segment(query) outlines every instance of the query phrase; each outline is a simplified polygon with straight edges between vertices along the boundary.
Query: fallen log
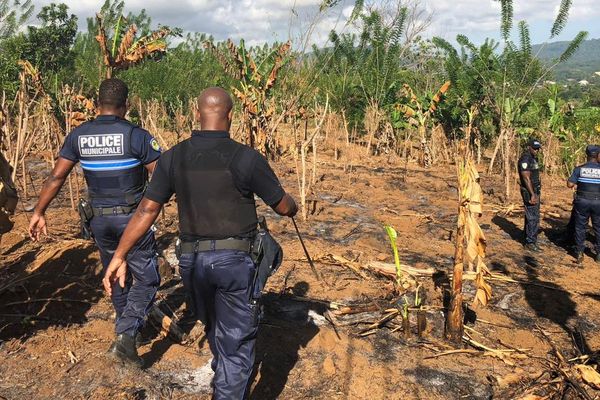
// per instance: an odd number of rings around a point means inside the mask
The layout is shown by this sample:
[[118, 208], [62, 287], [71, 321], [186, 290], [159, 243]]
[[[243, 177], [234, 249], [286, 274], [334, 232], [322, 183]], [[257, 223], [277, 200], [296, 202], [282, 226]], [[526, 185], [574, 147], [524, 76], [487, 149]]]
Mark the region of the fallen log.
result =
[[364, 313], [346, 315], [342, 317], [338, 316], [335, 316], [336, 320], [335, 322], [337, 326], [348, 326], [367, 323], [371, 324], [382, 316], [380, 312], [362, 312]]
[[361, 278], [365, 279], [368, 277], [360, 270], [361, 266], [357, 262], [349, 260], [342, 256], [329, 253], [315, 257], [314, 261], [318, 261], [324, 263], [324, 264], [341, 266], [349, 269]]
[[[486, 279], [493, 281], [533, 286], [540, 287], [546, 289], [577, 295], [584, 295], [580, 292], [575, 290], [567, 290], [560, 287], [533, 281], [529, 281], [521, 279], [515, 279], [505, 275], [497, 273], [486, 274]], [[373, 261], [362, 267], [362, 268], [381, 275], [390, 279], [395, 280], [396, 276], [395, 264]], [[401, 270], [405, 273], [417, 277], [430, 277], [437, 273], [442, 272], [447, 274], [448, 278], [452, 278], [453, 273], [448, 273], [441, 269], [431, 268], [417, 268], [401, 264]], [[467, 280], [474, 281], [477, 277], [476, 272], [470, 271], [465, 271], [463, 275], [463, 280]]]
[[[370, 271], [390, 278], [396, 280], [396, 268], [395, 264], [390, 263], [386, 263], [375, 261], [373, 261], [361, 267]], [[407, 265], [401, 264], [400, 268], [403, 273], [416, 277], [430, 277], [440, 270], [433, 268], [424, 268], [424, 269], [412, 267]]]
[[160, 327], [161, 331], [167, 335], [177, 343], [181, 343], [185, 341], [186, 335], [177, 324], [175, 321], [161, 311], [157, 303], [152, 308], [149, 313], [148, 317], [151, 319]]

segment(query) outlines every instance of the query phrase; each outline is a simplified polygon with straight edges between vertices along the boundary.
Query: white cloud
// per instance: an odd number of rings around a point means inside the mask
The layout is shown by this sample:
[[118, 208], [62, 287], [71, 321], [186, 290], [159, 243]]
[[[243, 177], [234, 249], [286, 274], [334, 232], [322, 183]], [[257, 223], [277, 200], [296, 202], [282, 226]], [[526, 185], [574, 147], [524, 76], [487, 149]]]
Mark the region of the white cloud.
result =
[[[500, 25], [500, 2], [491, 0], [425, 0], [428, 9], [433, 11], [435, 15], [434, 22], [428, 33], [432, 35], [439, 35], [451, 40], [459, 33], [480, 38], [489, 37], [498, 38]], [[545, 41], [549, 34], [549, 29], [558, 11], [560, 0], [514, 0], [514, 24], [521, 20], [526, 20], [531, 28], [533, 42]], [[600, 9], [597, 5], [598, 0], [574, 0], [567, 26], [572, 30], [592, 30], [592, 36], [600, 34], [596, 27], [595, 19], [600, 17]]]
[[[155, 23], [182, 28], [185, 32], [202, 32], [212, 35], [219, 40], [230, 38], [237, 40], [244, 38], [250, 45], [292, 39], [298, 44], [302, 41], [304, 32], [311, 31], [311, 42], [324, 44], [331, 29], [341, 30], [352, 11], [353, 0], [343, 0], [325, 15], [319, 14], [319, 6], [323, 0], [182, 0], [170, 1], [126, 0], [126, 11], [138, 12], [144, 7]], [[440, 36], [451, 40], [460, 32], [477, 41], [489, 36], [499, 38], [500, 3], [492, 0], [421, 0], [424, 7], [434, 14], [433, 21], [425, 36]], [[515, 0], [515, 22], [525, 18], [530, 24], [534, 42], [545, 40], [561, 0]], [[568, 32], [576, 30], [590, 30], [592, 37], [600, 35], [596, 20], [600, 15], [598, 0], [573, 0]], [[86, 28], [86, 17], [92, 17], [102, 4], [103, 0], [55, 0], [65, 2], [79, 18], [81, 30]], [[38, 0], [33, 2], [38, 10], [44, 5], [49, 4], [52, 0]]]

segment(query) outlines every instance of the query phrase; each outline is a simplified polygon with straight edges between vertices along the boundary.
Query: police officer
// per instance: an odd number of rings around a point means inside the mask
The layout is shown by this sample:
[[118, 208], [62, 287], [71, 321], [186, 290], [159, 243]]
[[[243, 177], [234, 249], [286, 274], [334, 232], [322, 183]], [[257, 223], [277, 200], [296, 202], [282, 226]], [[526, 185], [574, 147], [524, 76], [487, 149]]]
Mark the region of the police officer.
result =
[[0, 153], [0, 242], [3, 234], [9, 232], [12, 228], [14, 224], [8, 217], [13, 214], [16, 208], [18, 199], [17, 191], [11, 176], [12, 168], [1, 152]]
[[592, 145], [586, 147], [587, 162], [580, 166], [576, 167], [567, 181], [567, 185], [570, 189], [576, 186], [576, 196], [574, 204], [575, 244], [575, 251], [577, 263], [582, 266], [588, 221], [591, 215], [592, 224], [596, 237], [596, 261], [600, 263], [600, 164], [598, 161], [598, 156], [600, 152], [600, 147]]
[[525, 245], [528, 250], [536, 252], [540, 251], [537, 242], [540, 219], [540, 204], [541, 184], [538, 160], [537, 155], [541, 148], [541, 143], [536, 139], [531, 138], [528, 142], [527, 151], [522, 155], [518, 161], [518, 168], [520, 179], [520, 188], [525, 210], [525, 222], [524, 226], [525, 240]]
[[114, 290], [113, 282], [122, 281], [127, 269], [125, 258], [130, 248], [151, 225], [159, 213], [161, 206], [176, 194], [178, 206], [181, 254], [179, 264], [185, 288], [191, 294], [198, 319], [203, 322], [213, 356], [212, 367], [215, 372], [214, 383], [214, 399], [244, 399], [254, 362], [255, 340], [258, 327], [258, 306], [252, 301], [255, 266], [248, 254], [257, 226], [257, 218], [254, 193], [279, 214], [285, 216], [294, 216], [297, 211], [296, 203], [284, 190], [264, 157], [254, 150], [231, 139], [229, 134], [233, 103], [228, 93], [220, 88], [208, 88], [199, 95], [197, 117], [202, 130], [193, 132], [191, 137], [172, 148], [161, 157], [147, 191], [124, 234], [105, 275], [104, 284], [107, 291]]
[[[80, 162], [87, 183], [92, 217], [89, 225], [99, 250], [102, 266], [106, 269], [118, 244], [121, 235], [143, 195], [149, 172], [152, 172], [161, 153], [158, 143], [147, 131], [125, 120], [128, 87], [119, 79], [107, 79], [100, 84], [98, 100], [99, 114], [97, 118], [74, 129], [66, 138], [53, 171], [45, 183], [29, 225], [29, 233], [33, 241], [39, 240], [41, 234], [47, 234], [45, 211], [64, 183], [75, 164]], [[142, 360], [138, 355], [135, 343], [135, 337], [144, 322], [147, 313], [153, 302], [160, 281], [157, 265], [155, 240], [153, 232], [148, 228], [141, 235], [127, 259], [129, 271], [122, 286], [116, 285], [111, 296], [116, 313], [116, 338], [109, 350], [109, 354], [126, 363], [142, 367]]]

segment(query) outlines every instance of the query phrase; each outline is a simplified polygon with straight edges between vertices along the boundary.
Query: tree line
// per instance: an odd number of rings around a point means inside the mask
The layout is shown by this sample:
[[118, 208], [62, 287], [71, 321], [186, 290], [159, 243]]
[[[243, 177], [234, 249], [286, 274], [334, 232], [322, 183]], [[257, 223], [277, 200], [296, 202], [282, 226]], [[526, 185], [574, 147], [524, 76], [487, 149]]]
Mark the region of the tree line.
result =
[[[293, 47], [281, 53], [284, 42], [246, 48], [245, 43], [219, 42], [207, 34], [193, 33], [182, 36], [180, 28], [157, 25], [144, 10], [136, 14], [127, 13], [124, 0], [106, 0], [96, 17], [87, 18], [87, 30], [77, 31], [78, 17], [70, 13], [66, 4], [53, 3], [35, 11], [31, 1], [0, 0], [0, 90], [9, 99], [14, 98], [20, 87], [20, 60], [29, 62], [38, 72], [50, 97], [56, 99], [63, 86], [68, 85], [86, 97], [93, 98], [100, 81], [107, 76], [117, 76], [127, 82], [136, 98], [163, 102], [169, 110], [183, 109], [204, 87], [216, 85], [239, 91], [240, 109], [249, 113], [252, 101], [262, 103], [258, 120], [265, 124], [277, 123], [271, 116], [297, 110], [317, 99], [322, 103], [328, 102], [330, 110], [342, 116], [347, 129], [356, 131], [368, 144], [386, 142], [388, 147], [373, 146], [373, 151], [401, 151], [398, 142], [419, 140], [420, 161], [426, 163], [436, 149], [430, 149], [434, 130], [439, 129], [448, 141], [464, 138], [467, 131], [481, 161], [488, 154], [489, 169], [506, 172], [507, 180], [520, 142], [531, 134], [561, 144], [546, 163], [552, 172], [566, 173], [578, 159], [584, 146], [600, 131], [600, 111], [590, 97], [579, 96], [552, 82], [554, 69], [572, 57], [587, 36], [586, 32], [577, 33], [563, 52], [550, 61], [541, 61], [531, 42], [529, 27], [526, 21], [513, 22], [513, 0], [500, 0], [501, 39], [475, 44], [466, 35], [458, 35], [453, 42], [441, 38], [423, 39], [422, 34], [430, 21], [417, 0], [408, 0], [390, 4], [357, 0], [346, 27], [330, 32], [327, 44], [301, 52]], [[572, 1], [562, 0], [547, 40], [558, 38], [567, 22]], [[338, 1], [324, 1], [320, 10], [327, 13]], [[267, 89], [270, 72], [277, 77]], [[35, 16], [35, 23], [24, 25]], [[261, 79], [253, 80], [260, 73]]]

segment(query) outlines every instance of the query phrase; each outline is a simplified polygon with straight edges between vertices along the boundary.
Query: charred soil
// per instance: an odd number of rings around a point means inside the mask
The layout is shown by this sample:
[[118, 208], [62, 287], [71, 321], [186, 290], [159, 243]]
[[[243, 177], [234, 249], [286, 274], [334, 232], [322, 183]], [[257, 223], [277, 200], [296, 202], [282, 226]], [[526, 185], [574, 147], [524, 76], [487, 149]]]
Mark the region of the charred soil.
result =
[[[465, 332], [474, 342], [507, 352], [496, 353], [465, 346], [466, 352], [443, 353], [453, 349], [443, 339], [444, 292], [453, 263], [457, 189], [453, 166], [422, 168], [386, 156], [345, 163], [321, 154], [316, 183], [308, 199], [309, 219], [298, 223], [325, 282], [318, 281], [309, 268], [291, 222], [259, 206], [286, 252], [283, 266], [270, 281], [263, 300], [264, 316], [260, 328], [250, 399], [511, 399], [540, 384], [537, 394], [550, 393], [551, 384], [544, 386], [533, 378], [545, 371], [556, 347], [567, 360], [599, 350], [600, 266], [587, 256], [582, 269], [577, 269], [572, 256], [567, 253], [565, 230], [569, 218], [571, 195], [561, 181], [544, 180], [540, 253], [528, 253], [520, 242], [523, 216], [519, 206], [509, 215], [496, 212], [503, 208], [496, 193], [502, 192], [502, 178], [483, 174], [481, 180], [485, 195], [484, 215], [479, 219], [488, 241], [487, 266], [513, 281], [491, 281], [494, 296], [487, 308], [470, 306], [475, 290], [471, 281], [466, 283], [467, 328]], [[151, 324], [143, 331], [150, 341], [139, 349], [147, 367], [141, 372], [113, 364], [105, 355], [113, 337], [113, 315], [111, 303], [101, 290], [99, 257], [93, 243], [77, 239], [78, 221], [66, 197], [56, 202], [47, 215], [51, 234], [38, 245], [27, 240], [27, 199], [15, 219], [15, 229], [2, 237], [0, 261], [0, 399], [210, 399], [210, 351], [199, 326], [186, 323], [185, 296], [176, 274], [165, 274], [158, 298], [162, 312], [173, 317], [189, 335], [186, 344], [177, 344]], [[434, 277], [420, 277], [427, 323], [423, 337], [417, 337], [416, 312], [410, 312], [411, 335], [402, 333], [400, 317], [379, 324], [371, 333], [365, 329], [385, 316], [388, 309], [402, 309], [403, 296], [392, 293], [392, 281], [359, 268], [373, 261], [394, 262], [383, 224], [396, 228], [401, 262], [415, 268], [436, 268]], [[159, 244], [167, 263], [174, 264], [172, 248], [176, 232], [176, 205], [172, 201], [157, 224]], [[297, 178], [291, 160], [274, 165], [286, 188], [295, 194]], [[345, 306], [359, 311], [343, 315], [338, 311]], [[574, 391], [565, 390], [567, 398], [576, 398]], [[406, 297], [413, 302], [414, 287]], [[584, 386], [592, 398], [595, 391]]]

